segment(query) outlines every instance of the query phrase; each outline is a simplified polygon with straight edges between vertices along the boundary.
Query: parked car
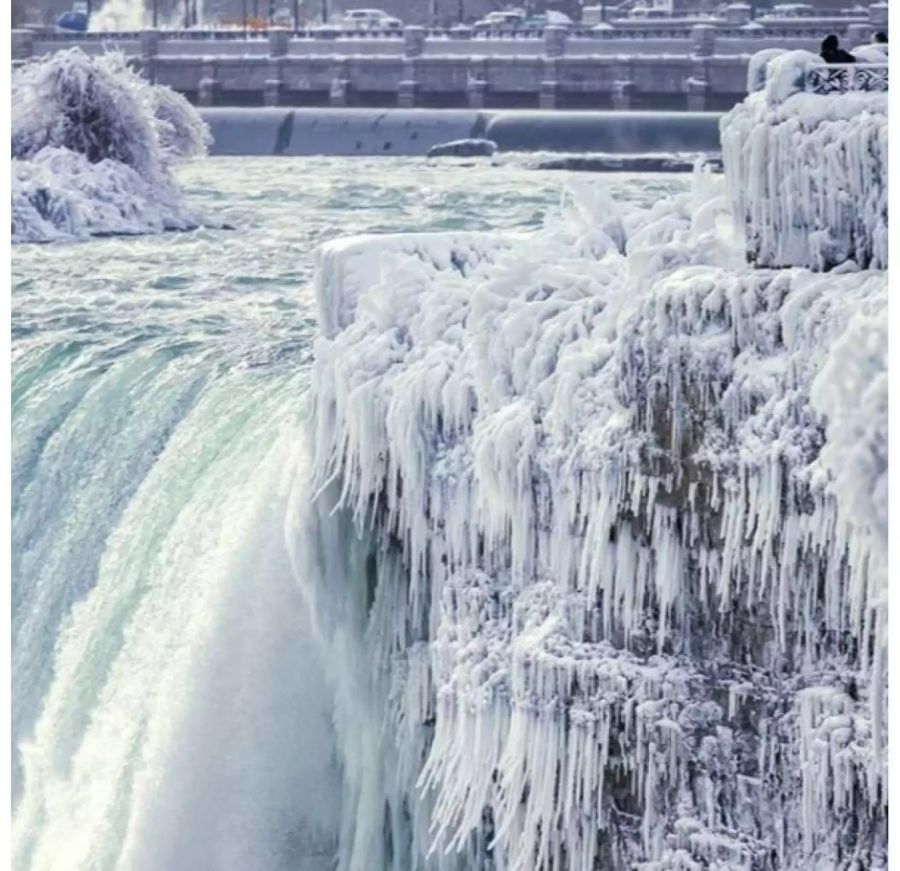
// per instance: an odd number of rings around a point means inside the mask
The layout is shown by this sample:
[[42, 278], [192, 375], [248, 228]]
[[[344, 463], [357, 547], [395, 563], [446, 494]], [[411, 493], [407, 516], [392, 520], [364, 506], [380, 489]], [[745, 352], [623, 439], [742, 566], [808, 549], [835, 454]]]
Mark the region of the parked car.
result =
[[382, 10], [376, 9], [352, 9], [347, 11], [338, 23], [339, 28], [347, 30], [397, 30], [402, 29], [402, 22], [398, 19], [390, 16]]
[[75, 0], [70, 10], [62, 14], [57, 20], [56, 24], [58, 28], [65, 30], [79, 32], [85, 32], [88, 28], [88, 6], [86, 0]]
[[294, 21], [291, 10], [282, 7], [277, 9], [274, 13], [272, 20], [273, 24], [278, 27], [293, 27]]
[[640, 7], [632, 9], [627, 18], [631, 19], [666, 19], [672, 17], [670, 10], [664, 8], [644, 7]]
[[473, 29], [477, 31], [492, 31], [515, 30], [523, 27], [526, 19], [525, 13], [519, 10], [510, 10], [491, 12], [473, 25]]
[[811, 17], [815, 15], [815, 9], [811, 4], [801, 3], [795, 4], [784, 4], [776, 5], [767, 13], [765, 17], [780, 18], [800, 18]]
[[542, 29], [548, 25], [569, 27], [573, 23], [570, 17], [561, 12], [549, 10], [545, 13], [532, 16], [528, 18], [523, 22], [523, 26], [530, 29]]

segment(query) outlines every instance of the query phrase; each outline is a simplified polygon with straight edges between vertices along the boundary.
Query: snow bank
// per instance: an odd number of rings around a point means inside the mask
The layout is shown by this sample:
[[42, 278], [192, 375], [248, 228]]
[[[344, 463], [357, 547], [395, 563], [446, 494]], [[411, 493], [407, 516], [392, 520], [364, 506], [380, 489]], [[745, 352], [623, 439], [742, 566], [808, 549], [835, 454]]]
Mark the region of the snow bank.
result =
[[750, 64], [748, 87], [751, 95], [721, 119], [722, 150], [735, 222], [745, 230], [748, 260], [762, 267], [804, 266], [821, 272], [851, 259], [863, 267], [886, 268], [888, 253], [887, 181], [888, 141], [887, 94], [855, 92], [823, 96], [802, 91], [809, 65], [822, 62], [814, 54], [799, 52], [761, 52]]
[[[617, 208], [599, 188], [582, 183], [570, 189], [565, 220], [524, 236], [416, 236], [331, 242], [322, 255], [318, 294], [324, 331], [316, 344], [316, 481], [318, 486], [320, 602], [341, 589], [365, 601], [323, 632], [355, 665], [336, 671], [344, 762], [348, 784], [341, 868], [538, 869], [812, 869], [886, 866], [884, 599], [883, 475], [886, 446], [884, 352], [887, 279], [882, 271], [752, 271], [733, 237], [724, 179], [699, 172], [694, 192], [642, 210]], [[357, 530], [364, 553], [352, 566], [342, 547], [328, 550], [335, 511]]]
[[209, 141], [208, 130], [193, 108], [181, 96], [167, 88], [151, 85], [128, 68], [122, 55], [108, 54], [91, 59], [76, 47], [29, 63], [14, 71], [12, 85], [12, 211], [13, 241], [46, 241], [100, 234], [158, 232], [165, 229], [183, 229], [197, 224], [183, 204], [170, 172], [176, 162], [205, 154]]

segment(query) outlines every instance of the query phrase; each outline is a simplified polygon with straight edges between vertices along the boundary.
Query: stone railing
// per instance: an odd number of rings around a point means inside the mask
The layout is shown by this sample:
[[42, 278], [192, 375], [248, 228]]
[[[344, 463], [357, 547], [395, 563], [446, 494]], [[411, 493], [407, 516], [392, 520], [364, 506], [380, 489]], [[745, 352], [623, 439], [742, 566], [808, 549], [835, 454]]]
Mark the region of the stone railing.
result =
[[[763, 16], [753, 20], [750, 6], [740, 2], [728, 4], [723, 14], [659, 19], [615, 18], [602, 27], [574, 24], [564, 29], [564, 38], [590, 39], [599, 41], [673, 39], [689, 42], [698, 26], [720, 40], [806, 39], [819, 41], [829, 33], [835, 33], [853, 44], [866, 42], [873, 31], [888, 29], [887, 2], [872, 3], [867, 13], [839, 16], [823, 16], [790, 18]], [[545, 39], [559, 40], [559, 26], [481, 29], [469, 26], [441, 27], [413, 27], [428, 40], [471, 40], [475, 45], [490, 40], [532, 43]], [[394, 43], [404, 35], [399, 30], [344, 30], [334, 26], [288, 28], [292, 38], [328, 42], [342, 41]], [[158, 31], [160, 41], [225, 43], [243, 40], [266, 40], [268, 29], [208, 28], [200, 29]], [[139, 39], [139, 32], [65, 33], [47, 27], [33, 31], [35, 41], [58, 43], [106, 43]]]
[[821, 95], [851, 92], [882, 92], [888, 90], [888, 64], [840, 64], [811, 66], [806, 75], [805, 90]]

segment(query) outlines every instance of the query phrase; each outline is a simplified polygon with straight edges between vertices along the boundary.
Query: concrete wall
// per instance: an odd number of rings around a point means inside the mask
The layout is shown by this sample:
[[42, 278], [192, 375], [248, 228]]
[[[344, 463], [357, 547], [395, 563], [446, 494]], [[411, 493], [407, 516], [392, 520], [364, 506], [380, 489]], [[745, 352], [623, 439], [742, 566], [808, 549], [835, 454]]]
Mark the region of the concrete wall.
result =
[[688, 109], [727, 108], [744, 96], [748, 56], [698, 58], [687, 56], [565, 56], [554, 58], [543, 55], [402, 57], [385, 55], [256, 57], [222, 56], [218, 57], [162, 56], [136, 60], [151, 80], [173, 87], [201, 105], [341, 106], [512, 108], [605, 108]]
[[599, 152], [622, 155], [658, 152], [717, 152], [719, 148], [719, 113], [683, 113], [538, 111], [402, 110], [379, 111], [368, 109], [232, 109], [214, 108], [201, 111], [213, 134], [212, 155], [424, 155], [434, 145], [459, 139], [485, 137], [495, 140], [504, 151], [538, 151]]

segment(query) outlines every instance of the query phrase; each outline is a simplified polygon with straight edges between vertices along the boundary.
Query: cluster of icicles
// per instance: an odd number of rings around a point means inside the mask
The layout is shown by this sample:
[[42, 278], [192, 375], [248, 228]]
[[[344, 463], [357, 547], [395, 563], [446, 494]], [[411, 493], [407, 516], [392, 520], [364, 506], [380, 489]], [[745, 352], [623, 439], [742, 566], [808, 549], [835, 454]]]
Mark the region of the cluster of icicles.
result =
[[[886, 362], [886, 334], [866, 327], [884, 320], [887, 281], [883, 272], [753, 271], [732, 232], [724, 181], [700, 172], [691, 192], [643, 209], [620, 210], [591, 185], [573, 188], [563, 214], [538, 233], [494, 239], [465, 234], [357, 240], [325, 247], [320, 264], [321, 337], [316, 344], [316, 475], [323, 516], [338, 510], [369, 547], [356, 676], [337, 696], [348, 787], [342, 868], [538, 871], [877, 868], [885, 865], [885, 544], [873, 523], [885, 473], [881, 393], [871, 399], [870, 427], [825, 419], [855, 386], [834, 375], [846, 371], [865, 385], [881, 378]], [[859, 474], [838, 486], [836, 467], [847, 461]], [[865, 332], [868, 342], [841, 342], [848, 329]], [[329, 633], [346, 645], [350, 621]], [[370, 727], [380, 737], [367, 750], [361, 746]], [[361, 582], [331, 573], [328, 584]]]
[[775, 267], [802, 265], [818, 270], [828, 269], [849, 259], [864, 267], [886, 269], [888, 257], [888, 140], [887, 93], [850, 93], [831, 97], [802, 92], [807, 67], [822, 60], [806, 51], [780, 52], [773, 50], [761, 52], [751, 73], [750, 89], [759, 88], [722, 119], [722, 152], [729, 169], [730, 191], [735, 211], [745, 224], [750, 257], [760, 266]]

